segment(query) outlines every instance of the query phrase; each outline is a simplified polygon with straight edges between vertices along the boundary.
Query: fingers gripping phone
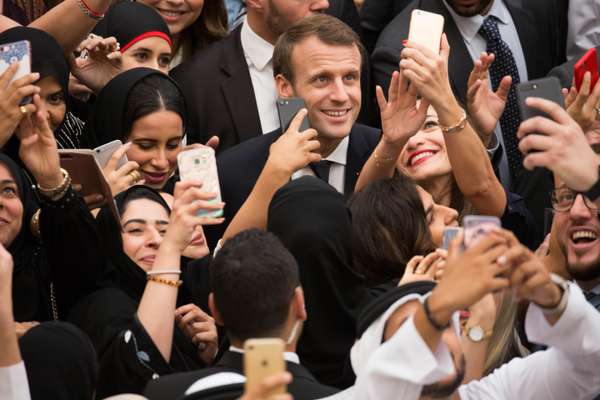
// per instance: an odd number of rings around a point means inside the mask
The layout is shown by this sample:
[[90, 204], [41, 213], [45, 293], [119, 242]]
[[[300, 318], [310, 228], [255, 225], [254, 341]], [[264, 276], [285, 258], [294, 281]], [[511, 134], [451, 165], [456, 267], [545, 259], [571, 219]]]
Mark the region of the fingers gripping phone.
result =
[[[0, 45], [0, 74], [4, 74], [11, 65], [16, 62], [18, 63], [18, 67], [17, 71], [11, 80], [10, 83], [25, 76], [26, 75], [31, 73], [31, 55], [30, 42], [26, 40]], [[21, 101], [21, 105], [32, 103], [32, 96], [27, 96]]]
[[595, 46], [587, 51], [575, 65], [574, 68], [575, 88], [580, 92], [583, 81], [585, 73], [589, 71], [591, 74], [590, 94], [592, 90], [593, 90], [599, 78], [599, 71], [597, 54]]
[[501, 228], [501, 223], [499, 218], [492, 216], [468, 215], [463, 218], [464, 232], [464, 247], [467, 248], [471, 246], [479, 240], [480, 238], [485, 236], [494, 230]]
[[[306, 107], [303, 99], [296, 97], [292, 97], [288, 98], [279, 98], [277, 101], [277, 107], [279, 116], [280, 124], [282, 132], [286, 132], [289, 127], [290, 123], [300, 110]], [[302, 122], [299, 131], [303, 131], [310, 128], [308, 119], [307, 115]]]
[[408, 42], [417, 43], [426, 47], [436, 54], [439, 54], [441, 43], [441, 37], [443, 33], [444, 23], [444, 18], [442, 15], [421, 10], [415, 8], [411, 14], [409, 29]]
[[526, 105], [525, 100], [529, 97], [537, 97], [546, 99], [555, 102], [564, 108], [564, 101], [559, 80], [555, 77], [548, 77], [518, 84], [516, 90], [522, 119], [525, 120], [537, 116], [549, 117], [545, 113], [535, 108], [530, 107]]
[[[263, 338], [261, 339], [250, 339], [245, 342], [244, 347], [244, 373], [246, 377], [246, 393], [259, 385], [267, 377], [286, 371], [285, 361], [283, 355], [285, 346], [283, 340], [275, 338]], [[287, 393], [286, 385], [282, 386], [275, 388], [265, 395], [265, 399], [275, 395]]]
[[[94, 149], [94, 153], [99, 164], [103, 169], [107, 165], [109, 161], [115, 152], [123, 146], [122, 142], [119, 140], [115, 140], [100, 146]], [[117, 169], [129, 162], [125, 154], [117, 161]]]
[[[202, 182], [202, 190], [206, 192], [216, 193], [217, 195], [211, 202], [221, 203], [221, 194], [215, 155], [215, 151], [211, 147], [204, 146], [203, 147], [180, 152], [178, 156], [178, 166], [181, 180], [198, 180]], [[222, 210], [200, 210], [198, 215], [213, 218], [221, 217], [224, 211]]]

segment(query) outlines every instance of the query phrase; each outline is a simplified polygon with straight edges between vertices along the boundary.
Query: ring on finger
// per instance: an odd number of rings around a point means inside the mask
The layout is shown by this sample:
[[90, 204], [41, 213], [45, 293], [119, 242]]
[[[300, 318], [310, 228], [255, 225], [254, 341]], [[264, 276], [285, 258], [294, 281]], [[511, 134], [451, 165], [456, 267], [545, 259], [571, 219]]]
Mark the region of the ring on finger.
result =
[[19, 109], [22, 115], [27, 115], [28, 112], [26, 107], [24, 106], [20, 106]]
[[127, 174], [131, 177], [133, 183], [134, 183], [138, 182], [141, 178], [141, 174], [136, 170], [133, 170]]

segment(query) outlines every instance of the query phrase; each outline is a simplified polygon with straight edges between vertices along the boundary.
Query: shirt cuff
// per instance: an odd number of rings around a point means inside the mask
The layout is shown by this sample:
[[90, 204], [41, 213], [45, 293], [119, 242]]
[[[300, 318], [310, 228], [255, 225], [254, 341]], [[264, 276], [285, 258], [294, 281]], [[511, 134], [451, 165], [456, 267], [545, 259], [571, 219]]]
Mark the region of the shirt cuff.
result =
[[486, 149], [490, 157], [494, 157], [493, 156], [498, 150], [500, 146], [500, 142], [497, 137], [495, 133], [492, 133], [492, 138], [490, 142], [487, 146]]
[[18, 363], [7, 367], [0, 367], [0, 399], [11, 400], [31, 400], [26, 371], [24, 362], [22, 361]]

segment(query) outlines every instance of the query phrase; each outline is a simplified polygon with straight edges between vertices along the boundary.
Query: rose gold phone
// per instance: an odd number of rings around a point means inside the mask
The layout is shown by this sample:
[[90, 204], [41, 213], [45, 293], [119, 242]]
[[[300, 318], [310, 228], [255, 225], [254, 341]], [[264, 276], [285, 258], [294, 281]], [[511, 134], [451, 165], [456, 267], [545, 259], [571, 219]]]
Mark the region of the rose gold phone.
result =
[[417, 9], [414, 9], [411, 14], [408, 41], [413, 43], [417, 43], [426, 47], [436, 54], [440, 53], [441, 37], [443, 32], [444, 22], [444, 17], [441, 15]]
[[[246, 392], [257, 386], [266, 378], [278, 373], [284, 372], [286, 368], [283, 355], [285, 346], [283, 340], [275, 338], [266, 338], [262, 339], [250, 339], [245, 342], [244, 347], [244, 373], [246, 377], [246, 381], [245, 388]], [[266, 398], [278, 394], [286, 393], [286, 386], [283, 385], [269, 392]]]

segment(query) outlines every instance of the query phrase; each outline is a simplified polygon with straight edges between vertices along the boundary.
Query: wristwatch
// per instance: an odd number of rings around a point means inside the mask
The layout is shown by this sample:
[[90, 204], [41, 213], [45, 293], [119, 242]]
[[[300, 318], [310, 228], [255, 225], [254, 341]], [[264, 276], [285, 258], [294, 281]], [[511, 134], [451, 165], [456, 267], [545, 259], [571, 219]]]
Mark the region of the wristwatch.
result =
[[467, 337], [473, 342], [478, 343], [490, 337], [492, 333], [492, 331], [486, 331], [479, 325], [472, 325], [474, 326], [466, 327], [466, 329]]
[[567, 301], [569, 296], [569, 285], [567, 281], [558, 275], [550, 272], [550, 277], [553, 282], [560, 288], [562, 292], [562, 296], [557, 306], [553, 307], [547, 307], [539, 306], [542, 311], [545, 315], [554, 315], [561, 314], [565, 309], [567, 305]]
[[589, 190], [584, 193], [584, 195], [592, 201], [593, 201], [597, 200], [600, 196], [600, 164], [598, 167], [598, 179], [594, 185]]

